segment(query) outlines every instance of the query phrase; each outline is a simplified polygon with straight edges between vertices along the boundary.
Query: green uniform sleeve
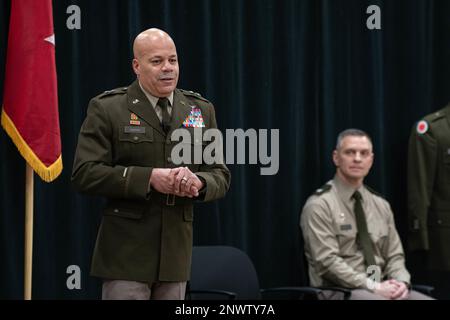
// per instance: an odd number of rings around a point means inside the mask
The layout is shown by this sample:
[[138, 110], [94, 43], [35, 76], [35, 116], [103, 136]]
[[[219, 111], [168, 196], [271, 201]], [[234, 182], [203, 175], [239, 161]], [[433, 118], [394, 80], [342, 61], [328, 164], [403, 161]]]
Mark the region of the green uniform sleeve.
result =
[[408, 199], [409, 247], [410, 251], [419, 250], [429, 250], [429, 242], [427, 230], [427, 215], [435, 177], [437, 150], [437, 144], [435, 139], [431, 136], [429, 132], [424, 134], [418, 134], [414, 127], [409, 138], [408, 159]]
[[132, 166], [128, 167], [113, 164], [112, 151], [112, 140], [113, 138], [111, 122], [103, 107], [97, 100], [93, 99], [90, 103], [88, 109], [87, 116], [80, 130], [72, 174], [72, 182], [74, 186], [79, 192], [112, 198], [133, 199], [146, 199], [149, 180], [152, 168]]

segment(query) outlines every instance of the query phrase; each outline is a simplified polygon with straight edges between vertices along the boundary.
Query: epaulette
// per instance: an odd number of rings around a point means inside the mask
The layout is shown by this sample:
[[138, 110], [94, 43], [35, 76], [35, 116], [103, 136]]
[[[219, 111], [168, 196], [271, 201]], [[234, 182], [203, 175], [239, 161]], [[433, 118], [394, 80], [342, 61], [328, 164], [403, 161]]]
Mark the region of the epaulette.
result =
[[330, 184], [325, 184], [325, 185], [321, 187], [314, 192], [314, 195], [319, 196], [324, 194], [330, 191], [332, 187]]
[[424, 117], [424, 120], [430, 123], [431, 123], [437, 120], [445, 117], [446, 115], [445, 111], [444, 110], [440, 110], [438, 111], [437, 111]]
[[378, 192], [366, 185], [364, 185], [367, 190], [373, 194], [382, 198], [384, 198], [382, 194]]
[[205, 98], [200, 95], [202, 94], [193, 91], [183, 90], [184, 89], [179, 89], [183, 94], [189, 96], [205, 101], [209, 103], [210, 101]]
[[105, 91], [101, 94], [97, 97], [99, 98], [102, 98], [108, 96], [119, 94], [123, 94], [126, 93], [128, 88], [126, 87], [120, 87], [122, 88], [118, 88], [110, 90]]

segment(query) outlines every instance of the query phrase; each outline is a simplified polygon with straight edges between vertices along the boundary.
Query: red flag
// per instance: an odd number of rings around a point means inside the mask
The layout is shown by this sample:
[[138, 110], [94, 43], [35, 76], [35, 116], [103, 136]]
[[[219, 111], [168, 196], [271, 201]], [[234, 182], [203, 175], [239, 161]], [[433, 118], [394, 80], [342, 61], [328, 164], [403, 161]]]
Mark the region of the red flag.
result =
[[58, 108], [55, 56], [55, 47], [52, 11], [52, 0], [31, 1], [27, 0], [13, 0], [11, 4], [10, 26], [7, 53], [3, 108], [1, 118], [2, 125], [28, 163], [43, 180], [49, 182], [55, 179], [62, 171], [61, 147]]

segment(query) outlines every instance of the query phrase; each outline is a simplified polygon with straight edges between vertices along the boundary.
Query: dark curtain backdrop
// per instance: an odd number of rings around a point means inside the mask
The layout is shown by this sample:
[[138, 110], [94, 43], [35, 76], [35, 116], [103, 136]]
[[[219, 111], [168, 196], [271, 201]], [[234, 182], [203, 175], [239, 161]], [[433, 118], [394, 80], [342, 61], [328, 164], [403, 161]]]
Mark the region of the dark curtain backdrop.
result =
[[[35, 178], [35, 209], [33, 295], [35, 299], [92, 299], [100, 297], [100, 282], [88, 275], [103, 199], [77, 195], [70, 184], [71, 167], [79, 129], [85, 116], [89, 99], [105, 90], [130, 84], [134, 78], [131, 67], [133, 38], [142, 30], [151, 27], [159, 27], [170, 33], [177, 44], [181, 70], [179, 87], [200, 92], [215, 104], [220, 129], [280, 129], [280, 170], [276, 176], [259, 176], [259, 165], [231, 165], [232, 185], [226, 198], [213, 204], [197, 206], [194, 225], [195, 233], [194, 243], [198, 245], [233, 245], [247, 252], [255, 264], [262, 287], [285, 285], [301, 285], [306, 282], [298, 227], [299, 213], [307, 196], [333, 176], [334, 168], [330, 159], [336, 136], [343, 129], [355, 126], [372, 134], [376, 154], [374, 167], [366, 182], [391, 201], [401, 238], [406, 241], [406, 156], [408, 135], [413, 124], [424, 115], [444, 106], [449, 100], [448, 84], [450, 43], [450, 2], [425, 0], [406, 1], [326, 0], [288, 0], [104, 1], [57, 0], [54, 4], [59, 101], [64, 167], [63, 173], [54, 183], [46, 184]], [[4, 130], [0, 131], [0, 298], [21, 299], [23, 295], [24, 163]], [[0, 89], [3, 87], [10, 0], [0, 0]], [[373, 3], [382, 9], [382, 30], [370, 31], [366, 28], [366, 8]], [[68, 290], [66, 286], [66, 267], [77, 264], [82, 270], [81, 290]], [[68, 30], [66, 9], [73, 3], [81, 8], [81, 30]], [[414, 275], [417, 266], [409, 266]]]

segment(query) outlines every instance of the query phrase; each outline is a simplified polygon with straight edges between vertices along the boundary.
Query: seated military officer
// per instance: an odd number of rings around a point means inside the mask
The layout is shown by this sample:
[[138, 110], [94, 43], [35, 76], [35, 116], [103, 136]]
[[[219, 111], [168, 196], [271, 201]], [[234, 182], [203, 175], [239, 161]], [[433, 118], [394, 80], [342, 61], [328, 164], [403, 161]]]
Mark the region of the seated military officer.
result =
[[[312, 286], [339, 286], [353, 289], [351, 299], [358, 300], [411, 299], [413, 300], [431, 298], [417, 292], [409, 290], [410, 284], [410, 275], [405, 266], [404, 254], [401, 242], [395, 227], [393, 214], [387, 201], [363, 184], [363, 180], [371, 168], [374, 156], [370, 137], [363, 131], [355, 129], [348, 129], [339, 134], [336, 147], [333, 153], [333, 160], [336, 167], [335, 177], [312, 195], [307, 201], [303, 209], [300, 222], [305, 242], [305, 251], [309, 266], [309, 275]], [[335, 299], [340, 298], [338, 293], [325, 291], [321, 299]]]

